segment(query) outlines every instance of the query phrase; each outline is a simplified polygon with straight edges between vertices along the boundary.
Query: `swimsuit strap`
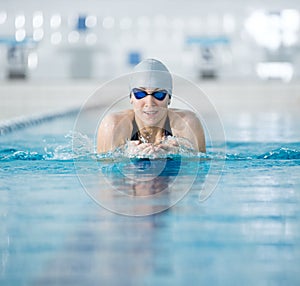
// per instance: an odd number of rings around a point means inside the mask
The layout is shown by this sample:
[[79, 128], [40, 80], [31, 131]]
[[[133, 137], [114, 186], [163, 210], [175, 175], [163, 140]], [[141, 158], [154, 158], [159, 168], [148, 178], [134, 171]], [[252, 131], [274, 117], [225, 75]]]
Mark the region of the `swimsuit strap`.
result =
[[[171, 128], [170, 123], [169, 117], [167, 116], [164, 128], [164, 134], [166, 137], [169, 136], [173, 136]], [[138, 131], [138, 129], [135, 119], [133, 119], [133, 126], [131, 138], [131, 141], [135, 140], [139, 140]]]
[[139, 140], [138, 132], [138, 128], [134, 117], [133, 122], [133, 126], [131, 138], [131, 141], [134, 141]]
[[167, 116], [164, 128], [164, 135], [167, 136], [173, 136], [171, 128], [170, 123], [169, 117]]

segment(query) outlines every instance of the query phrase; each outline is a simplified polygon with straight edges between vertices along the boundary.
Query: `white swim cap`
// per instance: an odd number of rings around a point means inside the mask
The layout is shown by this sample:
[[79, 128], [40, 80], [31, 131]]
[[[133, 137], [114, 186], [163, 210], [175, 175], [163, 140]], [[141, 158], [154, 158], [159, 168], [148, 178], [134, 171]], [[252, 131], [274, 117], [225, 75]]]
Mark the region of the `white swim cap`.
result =
[[130, 79], [130, 89], [141, 87], [155, 89], [155, 88], [166, 89], [171, 96], [172, 92], [172, 78], [171, 74], [165, 65], [161, 62], [155, 59], [145, 59], [133, 68], [133, 72]]

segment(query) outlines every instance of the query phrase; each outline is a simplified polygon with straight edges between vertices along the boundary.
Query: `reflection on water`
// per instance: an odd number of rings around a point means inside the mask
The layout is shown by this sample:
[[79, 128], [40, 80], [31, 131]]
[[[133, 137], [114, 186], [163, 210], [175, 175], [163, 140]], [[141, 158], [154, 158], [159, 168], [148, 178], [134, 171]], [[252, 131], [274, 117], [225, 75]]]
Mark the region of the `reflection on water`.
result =
[[[208, 170], [206, 162], [183, 160], [178, 157], [175, 159], [156, 159], [152, 160], [140, 159], [128, 159], [113, 163], [99, 163], [98, 172], [91, 174], [77, 172], [83, 186], [88, 194], [100, 205], [114, 212], [127, 215], [147, 215], [160, 212], [169, 208], [181, 200], [190, 189], [195, 182], [197, 176], [198, 187], [204, 180]], [[76, 167], [80, 166], [78, 161]]]
[[128, 195], [137, 196], [143, 196], [162, 195], [162, 192], [169, 192], [180, 170], [181, 164], [181, 159], [174, 160], [172, 159], [157, 160], [143, 159], [130, 159], [129, 163], [115, 164], [112, 167], [112, 172], [104, 171], [107, 179], [108, 179], [115, 190], [122, 192]]

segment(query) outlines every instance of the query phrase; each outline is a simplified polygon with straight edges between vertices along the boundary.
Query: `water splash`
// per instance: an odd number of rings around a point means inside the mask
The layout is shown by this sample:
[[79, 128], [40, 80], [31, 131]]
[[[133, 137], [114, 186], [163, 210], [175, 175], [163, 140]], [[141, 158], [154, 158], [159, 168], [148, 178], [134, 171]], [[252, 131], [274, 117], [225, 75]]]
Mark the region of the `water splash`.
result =
[[300, 151], [293, 149], [282, 147], [263, 154], [257, 156], [257, 159], [268, 159], [285, 160], [293, 160], [300, 159]]
[[82, 158], [88, 158], [95, 157], [96, 155], [93, 149], [93, 144], [91, 139], [87, 136], [76, 132], [71, 131], [64, 136], [65, 142], [61, 144], [51, 142], [43, 141], [44, 146], [37, 146], [39, 151], [31, 150], [33, 147], [27, 149], [7, 148], [0, 150], [0, 161], [28, 160], [29, 161], [44, 160], [67, 161]]
[[[34, 147], [26, 149], [27, 148], [6, 148], [0, 149], [0, 161], [8, 161], [21, 160], [25, 161], [54, 160], [58, 161], [85, 160], [116, 161], [131, 158], [141, 158], [144, 156], [129, 156], [126, 152], [127, 145], [126, 144], [112, 152], [108, 152], [104, 154], [97, 154], [95, 150], [94, 141], [88, 136], [74, 131], [67, 133], [64, 137], [64, 142], [60, 143], [44, 140], [44, 146], [39, 146], [35, 149]], [[225, 154], [208, 146], [207, 153], [196, 153], [189, 148], [184, 146], [181, 146], [176, 154], [168, 153], [156, 155], [151, 156], [155, 158], [172, 158], [181, 157], [181, 159], [194, 160], [192, 159], [211, 160], [227, 160], [231, 161], [250, 160], [300, 160], [300, 147], [298, 143], [282, 147], [269, 150], [257, 155], [256, 150], [261, 147], [251, 142], [242, 147], [242, 150], [231, 142], [227, 144], [231, 146], [231, 150], [241, 151], [243, 152], [229, 153], [229, 152]], [[150, 155], [147, 157], [151, 159]]]
[[12, 149], [4, 149], [0, 151], [0, 161], [4, 161], [21, 160], [41, 160], [45, 159], [44, 155], [34, 151], [27, 151]]
[[51, 156], [47, 159], [56, 160], [72, 160], [82, 158], [87, 158], [95, 155], [93, 144], [92, 140], [86, 135], [84, 135], [78, 132], [71, 131], [64, 137], [69, 141], [65, 144], [56, 146], [52, 154], [50, 153]]
[[186, 139], [173, 136], [167, 136], [164, 140], [160, 142], [160, 146], [146, 143], [148, 146], [147, 151], [142, 149], [138, 151], [138, 146], [141, 145], [136, 145], [136, 141], [127, 141], [124, 145], [109, 153], [104, 155], [107, 157], [107, 155], [118, 158], [123, 158], [121, 157], [130, 158], [134, 158], [141, 159], [145, 158], [152, 159], [160, 159], [181, 157], [188, 158], [208, 158], [207, 154], [197, 152], [192, 148], [192, 144]]

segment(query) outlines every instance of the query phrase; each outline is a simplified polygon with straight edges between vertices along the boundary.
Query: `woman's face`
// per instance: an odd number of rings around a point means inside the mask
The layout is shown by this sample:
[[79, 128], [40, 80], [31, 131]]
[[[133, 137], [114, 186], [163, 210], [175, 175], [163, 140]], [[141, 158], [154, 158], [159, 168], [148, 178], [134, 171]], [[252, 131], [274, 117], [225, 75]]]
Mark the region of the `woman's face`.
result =
[[163, 100], [159, 100], [150, 94], [161, 89], [157, 88], [155, 89], [151, 89], [140, 87], [138, 88], [145, 91], [148, 95], [140, 99], [136, 99], [132, 92], [131, 97], [130, 101], [133, 106], [133, 111], [134, 109], [136, 119], [142, 124], [145, 126], [150, 126], [161, 127], [164, 122], [167, 115], [168, 109], [168, 105], [170, 101], [169, 94]]

